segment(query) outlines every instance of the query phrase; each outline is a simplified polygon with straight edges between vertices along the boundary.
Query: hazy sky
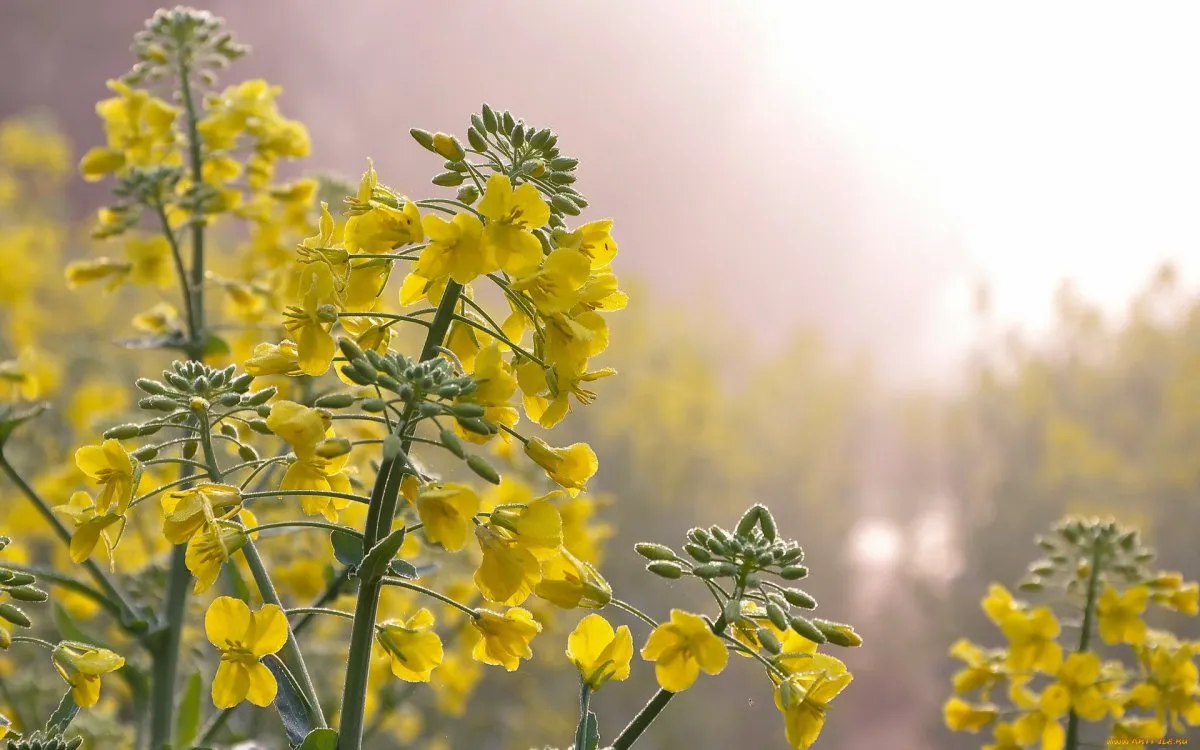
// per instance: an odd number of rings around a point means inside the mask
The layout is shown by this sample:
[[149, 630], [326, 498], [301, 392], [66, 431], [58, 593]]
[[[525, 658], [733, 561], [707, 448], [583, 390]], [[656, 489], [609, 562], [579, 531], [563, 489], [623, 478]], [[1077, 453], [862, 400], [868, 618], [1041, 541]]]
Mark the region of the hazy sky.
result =
[[[209, 2], [256, 51], [226, 79], [264, 75], [284, 86], [283, 109], [309, 123], [316, 146], [310, 164], [356, 175], [371, 155], [386, 181], [417, 193], [440, 166], [406, 138], [410, 126], [459, 132], [483, 100], [560, 131], [563, 149], [581, 158], [580, 186], [600, 215], [616, 217], [620, 274], [645, 278], [657, 299], [727, 308], [751, 339], [773, 340], [797, 323], [813, 322], [845, 342], [871, 345], [891, 372], [917, 376], [943, 369], [970, 339], [969, 289], [978, 278], [990, 279], [1001, 318], [1035, 325], [1045, 320], [1055, 285], [1069, 275], [1085, 293], [1118, 306], [1164, 257], [1179, 259], [1189, 279], [1200, 265], [1200, 199], [1199, 7], [1192, 3], [889, 3], [683, 0], [654, 2], [389, 2], [366, 0], [334, 6], [319, 0], [286, 3]], [[0, 13], [0, 61], [10, 73], [0, 84], [0, 115], [42, 105], [57, 111], [81, 146], [100, 138], [91, 103], [105, 94], [102, 80], [126, 68], [128, 38], [156, 3], [134, 0], [118, 5], [75, 2], [7, 5]]]

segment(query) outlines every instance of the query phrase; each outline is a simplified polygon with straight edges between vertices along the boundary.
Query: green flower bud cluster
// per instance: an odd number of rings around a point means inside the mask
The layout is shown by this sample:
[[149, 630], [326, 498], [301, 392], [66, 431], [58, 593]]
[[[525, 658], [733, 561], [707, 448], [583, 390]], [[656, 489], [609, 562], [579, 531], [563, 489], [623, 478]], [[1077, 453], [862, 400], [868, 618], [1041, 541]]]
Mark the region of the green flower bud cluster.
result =
[[[483, 456], [468, 454], [460, 438], [451, 430], [437, 422], [438, 418], [452, 418], [462, 430], [481, 435], [495, 435], [500, 430], [495, 424], [486, 420], [484, 406], [456, 400], [475, 391], [477, 383], [471, 375], [458, 375], [448, 359], [437, 357], [421, 362], [415, 362], [402, 354], [394, 352], [382, 355], [373, 350], [363, 350], [351, 339], [343, 338], [338, 341], [341, 351], [348, 361], [341, 369], [346, 378], [359, 385], [372, 385], [396, 395], [404, 403], [405, 411], [414, 411], [414, 420], [431, 419], [438, 423], [440, 445], [465, 463], [475, 474], [493, 484], [500, 483], [500, 475]], [[389, 405], [383, 398], [342, 393], [335, 393], [320, 397], [313, 404], [319, 408], [340, 409], [357, 405], [362, 411], [370, 413], [384, 412]]]
[[9, 739], [5, 746], [6, 750], [76, 750], [84, 743], [84, 737], [80, 736], [69, 739], [58, 733], [49, 733], [42, 730], [38, 730], [25, 737]]
[[[95, 225], [91, 232], [94, 239], [105, 239], [119, 236], [140, 223], [143, 208], [157, 209], [157, 207], [182, 202], [176, 194], [177, 185], [184, 176], [183, 168], [178, 166], [156, 165], [152, 167], [135, 167], [120, 175], [112, 193], [118, 199], [106, 207], [108, 212], [106, 220]], [[188, 201], [190, 208], [196, 208], [206, 200], [211, 200], [215, 193], [210, 186], [202, 185], [189, 190]]]
[[[557, 144], [558, 136], [549, 128], [536, 128], [514, 118], [509, 111], [497, 112], [485, 103], [480, 113], [472, 116], [465, 147], [455, 136], [415, 129], [409, 132], [420, 145], [445, 159], [444, 171], [433, 178], [433, 184], [446, 187], [461, 187], [457, 200], [469, 205], [479, 198], [479, 189], [469, 181], [476, 165], [467, 161], [472, 154], [484, 157], [487, 166], [520, 181], [534, 184], [546, 196], [551, 208], [550, 230], [566, 227], [565, 216], [578, 216], [589, 203], [573, 186], [578, 159], [560, 154]], [[538, 231], [544, 246], [548, 246], [548, 234]]]
[[132, 51], [140, 60], [123, 79], [131, 85], [159, 80], [183, 68], [199, 74], [207, 85], [215, 83], [214, 71], [225, 67], [248, 52], [248, 47], [235, 41], [231, 33], [224, 30], [224, 20], [208, 12], [186, 7], [178, 7], [168, 10], [160, 10], [146, 22], [146, 28], [135, 36]]
[[728, 624], [753, 633], [766, 650], [778, 654], [781, 647], [777, 635], [766, 626], [758, 626], [756, 621], [768, 621], [781, 631], [790, 629], [814, 642], [849, 647], [859, 646], [863, 642], [850, 625], [794, 613], [792, 609], [811, 610], [817, 608], [817, 601], [805, 591], [775, 582], [764, 576], [773, 576], [788, 582], [805, 578], [809, 571], [803, 564], [804, 552], [797, 542], [780, 539], [774, 517], [764, 505], [754, 505], [744, 514], [732, 532], [716, 525], [689, 530], [683, 549], [690, 561], [678, 555], [672, 548], [656, 543], [635, 544], [635, 550], [648, 561], [647, 570], [661, 577], [673, 580], [689, 575], [714, 583], [726, 578], [732, 594], [724, 603], [723, 617]]
[[1093, 563], [1104, 573], [1115, 574], [1131, 585], [1148, 582], [1156, 576], [1149, 565], [1155, 558], [1154, 552], [1141, 544], [1139, 533], [1136, 529], [1124, 526], [1114, 521], [1095, 518], [1069, 518], [1060, 522], [1054, 527], [1052, 535], [1038, 537], [1037, 544], [1047, 555], [1031, 563], [1024, 578], [1019, 582], [1019, 589], [1026, 591], [1041, 591], [1048, 587], [1061, 587], [1070, 592], [1081, 591], [1087, 585]]
[[[24, 611], [10, 601], [34, 603], [45, 602], [48, 598], [48, 593], [36, 587], [36, 578], [33, 574], [22, 571], [15, 571], [5, 567], [0, 567], [0, 622], [0, 648], [7, 649], [11, 643], [11, 635], [4, 623], [21, 628], [30, 628], [33, 624]], [[10, 537], [0, 537], [0, 552], [11, 543]]]
[[[137, 403], [144, 410], [168, 412], [172, 414], [167, 421], [183, 421], [192, 413], [206, 411], [215, 406], [231, 408], [255, 408], [264, 406], [276, 393], [273, 387], [253, 392], [249, 390], [254, 377], [248, 373], [237, 374], [234, 364], [219, 370], [195, 361], [175, 361], [170, 369], [164, 370], [162, 381], [143, 378], [136, 381], [137, 387], [148, 395]], [[109, 431], [121, 430], [128, 433], [128, 424]], [[120, 437], [115, 434], [104, 437]], [[126, 438], [135, 436], [129, 433]]]

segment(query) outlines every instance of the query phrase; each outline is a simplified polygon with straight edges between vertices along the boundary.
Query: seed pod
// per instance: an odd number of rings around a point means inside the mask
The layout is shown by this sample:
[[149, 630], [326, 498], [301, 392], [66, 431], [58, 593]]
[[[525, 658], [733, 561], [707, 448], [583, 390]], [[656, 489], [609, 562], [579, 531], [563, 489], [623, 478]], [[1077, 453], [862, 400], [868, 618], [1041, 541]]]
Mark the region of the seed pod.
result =
[[779, 572], [780, 577], [786, 580], [797, 580], [807, 576], [808, 570], [806, 566], [799, 565], [801, 566], [789, 566], [782, 569]]
[[789, 604], [805, 609], [813, 609], [817, 607], [817, 601], [809, 594], [799, 589], [793, 588], [784, 590], [783, 595]]
[[769, 619], [775, 626], [781, 630], [786, 630], [788, 627], [787, 615], [782, 608], [773, 602], [766, 604], [766, 612]]
[[450, 171], [446, 171], [435, 176], [431, 181], [434, 185], [446, 187], [453, 187], [461, 185], [464, 180], [464, 175], [460, 173]]
[[349, 361], [353, 361], [357, 359], [362, 359], [365, 355], [362, 349], [351, 338], [338, 338], [338, 345], [341, 352]]
[[481, 435], [493, 435], [498, 429], [479, 419], [460, 419], [455, 420], [466, 431]]
[[650, 572], [661, 577], [672, 580], [676, 580], [681, 578], [683, 573], [682, 568], [676, 563], [664, 561], [656, 561], [648, 564], [646, 569]]
[[777, 525], [772, 515], [766, 506], [759, 506], [760, 510], [758, 516], [759, 526], [762, 531], [764, 537], [767, 542], [774, 542], [777, 537]]
[[345, 408], [353, 405], [355, 401], [355, 397], [351, 394], [347, 393], [337, 393], [321, 396], [314, 401], [314, 406], [322, 408], [336, 409]]
[[472, 148], [477, 151], [483, 152], [487, 150], [487, 145], [486, 140], [482, 132], [474, 127], [470, 127], [467, 132], [468, 141]]
[[822, 644], [828, 641], [825, 636], [809, 619], [796, 615], [789, 618], [789, 625], [792, 630], [798, 634], [817, 644]]
[[20, 627], [29, 628], [32, 624], [28, 617], [19, 609], [13, 605], [8, 603], [0, 603], [0, 617], [12, 624]]
[[675, 552], [670, 548], [664, 545], [648, 542], [643, 542], [635, 544], [634, 548], [637, 553], [648, 560], [657, 561], [665, 560], [672, 561], [677, 558]]
[[241, 396], [239, 393], [227, 391], [227, 392], [222, 393], [215, 399], [215, 403], [224, 407], [229, 407], [237, 405], [241, 402]]
[[471, 455], [466, 460], [467, 465], [476, 474], [492, 484], [499, 485], [501, 480], [499, 475], [496, 471], [485, 458], [479, 455]]
[[498, 119], [493, 109], [485, 103], [482, 107], [481, 117], [484, 128], [487, 132], [495, 133], [498, 128]]
[[148, 461], [156, 457], [159, 452], [159, 448], [156, 446], [146, 446], [130, 453], [131, 457], [139, 461]]
[[571, 216], [578, 216], [580, 213], [580, 208], [571, 199], [564, 195], [558, 194], [551, 197], [551, 206], [564, 214]]
[[439, 416], [444, 413], [445, 407], [439, 403], [430, 401], [423, 401], [417, 405], [417, 412], [423, 417], [434, 417]]
[[857, 647], [862, 645], [862, 639], [853, 629], [850, 625], [821, 619], [814, 619], [813, 623], [826, 638], [829, 643], [843, 647]]
[[243, 373], [231, 379], [229, 386], [232, 390], [239, 393], [243, 393], [247, 392], [254, 379], [253, 375], [249, 373]]

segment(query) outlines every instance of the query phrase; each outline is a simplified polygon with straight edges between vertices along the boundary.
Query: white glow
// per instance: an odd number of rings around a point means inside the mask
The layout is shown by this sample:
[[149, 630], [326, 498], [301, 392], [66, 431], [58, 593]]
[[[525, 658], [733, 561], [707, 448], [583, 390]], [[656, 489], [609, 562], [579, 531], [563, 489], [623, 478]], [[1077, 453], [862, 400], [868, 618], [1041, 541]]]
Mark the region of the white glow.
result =
[[[1200, 4], [1186, 2], [1143, 4], [1088, 2], [978, 4], [957, 2], [867, 3], [805, 3], [786, 0], [751, 4], [765, 35], [762, 63], [773, 78], [784, 115], [822, 118], [846, 138], [880, 177], [946, 219], [960, 238], [976, 274], [991, 281], [996, 317], [1037, 329], [1047, 322], [1057, 281], [1071, 275], [1084, 296], [1119, 309], [1163, 258], [1181, 260], [1184, 282], [1195, 280], [1200, 265], [1200, 111], [1200, 45], [1195, 44]], [[971, 321], [942, 314], [937, 335], [949, 344], [969, 338]]]
[[870, 568], [887, 569], [894, 567], [898, 560], [901, 549], [901, 534], [893, 523], [884, 519], [868, 518], [858, 523], [850, 534], [850, 553], [852, 561]]

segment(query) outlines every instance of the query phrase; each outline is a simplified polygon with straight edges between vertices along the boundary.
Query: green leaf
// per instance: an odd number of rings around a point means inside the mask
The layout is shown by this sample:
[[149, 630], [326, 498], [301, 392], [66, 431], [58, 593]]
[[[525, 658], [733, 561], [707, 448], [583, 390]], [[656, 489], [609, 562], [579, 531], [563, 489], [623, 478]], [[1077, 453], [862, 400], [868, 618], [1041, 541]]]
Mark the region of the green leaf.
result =
[[358, 572], [359, 577], [368, 582], [377, 580], [383, 576], [398, 552], [405, 539], [405, 530], [402, 526], [369, 550], [363, 560]]
[[330, 533], [330, 538], [336, 559], [344, 565], [356, 567], [363, 563], [364, 553], [364, 542], [362, 537], [348, 532], [336, 531]]
[[411, 580], [419, 579], [419, 574], [417, 569], [410, 562], [402, 560], [393, 560], [389, 566], [391, 574], [400, 578]]
[[205, 342], [204, 348], [202, 352], [205, 357], [214, 356], [220, 356], [228, 354], [232, 351], [227, 342], [215, 335], [209, 334]]
[[309, 718], [309, 708], [300, 691], [294, 677], [280, 659], [271, 654], [261, 662], [266, 665], [275, 677], [278, 687], [274, 704], [279, 715], [290, 746], [297, 748], [314, 729]]
[[584, 726], [579, 728], [583, 733], [584, 742], [582, 748], [576, 748], [576, 750], [597, 750], [600, 740], [597, 717], [594, 712], [588, 710]]
[[179, 704], [175, 730], [175, 743], [178, 748], [191, 747], [199, 731], [201, 715], [201, 704], [202, 679], [200, 672], [195, 672], [189, 678], [183, 695]]
[[313, 731], [307, 735], [297, 750], [336, 750], [338, 739], [338, 735], [335, 730], [327, 728], [321, 728]]
[[46, 723], [45, 730], [48, 734], [61, 734], [66, 731], [79, 711], [79, 707], [74, 700], [72, 691], [68, 690]]

